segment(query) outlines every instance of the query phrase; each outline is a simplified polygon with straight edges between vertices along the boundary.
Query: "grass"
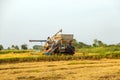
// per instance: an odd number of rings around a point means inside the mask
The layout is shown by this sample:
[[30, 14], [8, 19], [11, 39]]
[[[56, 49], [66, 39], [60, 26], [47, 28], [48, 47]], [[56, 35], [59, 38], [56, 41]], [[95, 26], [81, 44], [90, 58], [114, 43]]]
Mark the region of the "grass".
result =
[[104, 54], [108, 52], [112, 52], [110, 53], [118, 51], [120, 52], [120, 47], [116, 47], [114, 46], [112, 47], [96, 47], [86, 48], [82, 48], [78, 50], [78, 52], [87, 53], [93, 53]]
[[0, 54], [4, 54], [11, 53], [28, 53], [33, 51], [31, 50], [0, 50]]
[[103, 58], [114, 59], [120, 59], [120, 52], [118, 51], [117, 53], [117, 51], [112, 53], [110, 52], [105, 53], [107, 54], [101, 54], [95, 53], [97, 54], [93, 53], [86, 53], [88, 54], [77, 53], [74, 55], [53, 55], [45, 56], [47, 55], [42, 55], [42, 53], [35, 54], [31, 53], [23, 53], [19, 54], [13, 53], [4, 54], [0, 54], [0, 63], [9, 63], [24, 62], [32, 62], [47, 61], [59, 61], [64, 60], [62, 61], [71, 60], [86, 60], [84, 59], [89, 60], [99, 60]]
[[111, 59], [120, 59], [120, 47], [92, 47], [90, 48], [83, 48], [76, 50], [79, 51], [74, 54], [76, 55], [50, 55], [48, 56], [42, 55], [42, 52], [37, 52], [30, 50], [12, 50], [14, 51], [10, 50], [4, 50], [0, 51], [1, 52], [7, 52], [5, 53], [0, 54], [0, 63], [9, 63], [24, 62], [29, 62], [33, 61], [31, 62], [47, 61], [53, 61], [68, 60], [86, 60], [84, 59], [91, 60], [99, 60], [104, 58]]

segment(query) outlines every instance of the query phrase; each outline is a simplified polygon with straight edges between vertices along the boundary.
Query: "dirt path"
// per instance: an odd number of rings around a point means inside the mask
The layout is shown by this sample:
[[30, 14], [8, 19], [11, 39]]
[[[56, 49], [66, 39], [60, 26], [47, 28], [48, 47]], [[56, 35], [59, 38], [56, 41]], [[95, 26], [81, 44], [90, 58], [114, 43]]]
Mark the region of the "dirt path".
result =
[[0, 67], [0, 80], [120, 80], [120, 60], [115, 59], [113, 60], [104, 59], [102, 60], [86, 60], [80, 61], [82, 60], [74, 61], [63, 61], [45, 62], [33, 62], [10, 64], [1, 64]]

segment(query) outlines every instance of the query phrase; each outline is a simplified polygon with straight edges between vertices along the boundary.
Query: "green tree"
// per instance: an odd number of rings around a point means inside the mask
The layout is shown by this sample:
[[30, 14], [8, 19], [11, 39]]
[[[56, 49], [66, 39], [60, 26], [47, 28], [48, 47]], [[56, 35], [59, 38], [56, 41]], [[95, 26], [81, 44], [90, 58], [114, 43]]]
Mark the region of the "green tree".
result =
[[79, 48], [88, 48], [92, 46], [87, 44], [86, 44], [82, 42], [79, 42], [78, 45]]
[[99, 47], [103, 47], [108, 46], [102, 42], [103, 41], [98, 41]]
[[14, 49], [19, 50], [19, 47], [17, 45], [13, 47], [16, 48]]
[[38, 45], [34, 45], [33, 48], [33, 49], [37, 50], [41, 50], [42, 46]]
[[12, 44], [11, 49], [15, 49], [15, 46], [13, 45]]
[[73, 43], [76, 48], [80, 47], [79, 46], [78, 43], [76, 39], [73, 39]]
[[93, 40], [94, 44], [93, 42], [93, 47], [98, 47], [98, 40], [96, 39]]
[[27, 44], [22, 44], [21, 47], [21, 49], [25, 50], [29, 49], [28, 48]]
[[94, 39], [93, 47], [104, 47], [108, 45], [106, 44], [105, 44], [101, 41], [100, 40]]
[[3, 50], [4, 49], [3, 45], [0, 45], [0, 50]]
[[8, 47], [7, 50], [10, 50], [12, 48]]

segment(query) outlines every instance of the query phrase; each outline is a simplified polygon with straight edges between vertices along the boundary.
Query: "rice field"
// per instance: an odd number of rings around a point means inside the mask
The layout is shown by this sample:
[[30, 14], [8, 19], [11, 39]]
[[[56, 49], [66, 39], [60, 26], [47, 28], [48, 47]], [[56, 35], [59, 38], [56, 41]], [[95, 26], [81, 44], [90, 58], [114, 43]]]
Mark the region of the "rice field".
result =
[[3, 54], [0, 54], [0, 80], [120, 80], [120, 53], [116, 51], [111, 53], [111, 52], [108, 53], [103, 55], [96, 53], [84, 53], [76, 52], [75, 55], [49, 55], [51, 56], [42, 55], [42, 52], [28, 51], [30, 52], [23, 51], [25, 52], [21, 51], [10, 52], [5, 54], [5, 51], [3, 51]]
[[4, 54], [0, 54], [0, 64], [5, 63], [13, 63], [28, 62], [34, 62], [49, 61], [61, 61], [76, 60], [98, 60], [106, 58], [107, 59], [120, 59], [120, 52], [111, 53], [111, 52], [106, 54], [94, 53], [83, 53], [77, 52], [73, 55], [63, 55], [65, 54], [59, 55], [45, 55], [41, 54], [44, 52], [38, 52], [30, 51], [32, 52], [18, 53], [12, 53], [14, 52]]
[[118, 59], [103, 59], [99, 60], [80, 60], [62, 61], [55, 61], [47, 62], [49, 61], [41, 62], [30, 62], [14, 63], [0, 64], [0, 80], [120, 80], [120, 60]]

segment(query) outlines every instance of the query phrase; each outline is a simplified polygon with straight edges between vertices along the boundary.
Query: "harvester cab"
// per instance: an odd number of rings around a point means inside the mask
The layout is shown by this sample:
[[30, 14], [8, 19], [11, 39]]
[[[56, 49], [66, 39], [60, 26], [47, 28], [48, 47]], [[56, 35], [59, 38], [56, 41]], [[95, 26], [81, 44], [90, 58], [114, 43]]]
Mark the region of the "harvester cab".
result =
[[48, 37], [47, 40], [28, 40], [31, 42], [45, 42], [44, 47], [43, 45], [44, 49], [44, 53], [45, 55], [58, 54], [62, 54], [60, 53], [72, 55], [75, 53], [75, 49], [73, 45], [73, 41], [72, 43], [73, 39], [73, 34], [62, 34], [62, 30], [61, 28], [58, 32], [51, 37]]

